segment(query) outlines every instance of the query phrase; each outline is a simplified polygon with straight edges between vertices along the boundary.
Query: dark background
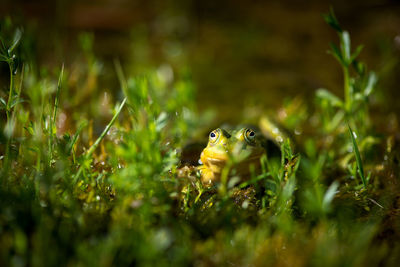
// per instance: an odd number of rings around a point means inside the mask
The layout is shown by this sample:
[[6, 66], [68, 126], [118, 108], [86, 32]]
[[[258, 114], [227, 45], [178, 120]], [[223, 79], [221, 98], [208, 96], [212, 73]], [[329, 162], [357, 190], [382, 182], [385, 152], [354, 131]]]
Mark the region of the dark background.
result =
[[[380, 81], [374, 101], [382, 104], [379, 112], [399, 112], [398, 99], [400, 39], [400, 2], [387, 0], [351, 1], [159, 1], [135, 1], [121, 0], [83, 1], [62, 0], [56, 1], [28, 1], [2, 0], [0, 12], [1, 17], [9, 16], [16, 25], [24, 28], [24, 39], [30, 38], [33, 60], [44, 66], [60, 66], [63, 61], [68, 69], [80, 54], [81, 48], [78, 39], [80, 32], [92, 32], [94, 36], [94, 52], [104, 65], [98, 92], [110, 87], [116, 93], [119, 88], [112, 61], [117, 58], [122, 62], [128, 75], [136, 75], [153, 68], [163, 71], [178, 71], [183, 68], [190, 68], [197, 91], [198, 104], [200, 111], [213, 107], [221, 121], [238, 121], [243, 110], [252, 107], [267, 109], [279, 107], [285, 99], [301, 95], [312, 102], [315, 89], [324, 87], [342, 97], [342, 78], [340, 66], [328, 52], [329, 42], [338, 43], [337, 35], [324, 21], [321, 15], [328, 12], [331, 5], [342, 27], [350, 32], [353, 48], [360, 44], [364, 44], [361, 60], [366, 61], [368, 68], [378, 72]], [[1, 67], [3, 79], [8, 76], [6, 67], [4, 63]]]

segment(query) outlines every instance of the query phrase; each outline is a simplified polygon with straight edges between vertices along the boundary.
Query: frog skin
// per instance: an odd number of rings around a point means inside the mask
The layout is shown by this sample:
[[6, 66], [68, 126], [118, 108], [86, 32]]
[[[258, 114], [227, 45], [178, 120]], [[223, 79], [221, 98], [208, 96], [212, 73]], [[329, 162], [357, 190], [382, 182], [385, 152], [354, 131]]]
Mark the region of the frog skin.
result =
[[198, 168], [201, 175], [201, 180], [203, 184], [213, 184], [221, 180], [221, 174], [227, 164], [230, 164], [230, 168], [229, 176], [234, 175], [242, 179], [250, 178], [251, 169], [255, 170], [259, 169], [261, 156], [266, 153], [261, 141], [260, 137], [256, 135], [256, 132], [249, 128], [242, 128], [229, 132], [220, 128], [218, 128], [210, 132], [208, 143], [201, 153], [200, 158], [202, 165]]

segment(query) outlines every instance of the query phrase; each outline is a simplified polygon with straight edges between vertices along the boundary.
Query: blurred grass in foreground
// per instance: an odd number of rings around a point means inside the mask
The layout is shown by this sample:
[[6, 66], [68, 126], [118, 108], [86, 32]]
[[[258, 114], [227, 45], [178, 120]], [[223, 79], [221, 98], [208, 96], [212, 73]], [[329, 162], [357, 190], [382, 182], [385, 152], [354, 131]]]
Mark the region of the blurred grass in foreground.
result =
[[[367, 72], [358, 60], [359, 48], [351, 56], [349, 35], [341, 29], [332, 12], [324, 18], [339, 33], [341, 49], [332, 44], [332, 52], [342, 66], [344, 73], [344, 101], [325, 89], [317, 92], [315, 107], [308, 107], [297, 98], [287, 102], [275, 116], [288, 130], [295, 133], [296, 153], [288, 142], [283, 144], [281, 158], [267, 157], [262, 159], [263, 173], [238, 187], [228, 183], [219, 185], [218, 190], [204, 188], [190, 169], [180, 168], [180, 153], [188, 141], [210, 122], [208, 117], [197, 114], [194, 102], [196, 90], [186, 69], [182, 69], [172, 77], [168, 71], [151, 71], [139, 77], [129, 77], [116, 60], [115, 67], [121, 88], [120, 104], [112, 105], [109, 98], [98, 99], [89, 97], [96, 88], [102, 66], [91, 52], [91, 35], [83, 35], [84, 60], [73, 68], [61, 68], [49, 71], [27, 63], [19, 64], [18, 55], [21, 33], [18, 29], [13, 36], [1, 31], [1, 60], [8, 64], [10, 72], [9, 90], [1, 95], [2, 111], [0, 199], [0, 264], [5, 266], [90, 265], [100, 266], [121, 265], [230, 265], [337, 266], [394, 265], [400, 260], [398, 184], [399, 158], [399, 141], [395, 134], [376, 135], [368, 109], [368, 98], [375, 87], [375, 75]], [[98, 114], [108, 118], [103, 134], [93, 131]], [[368, 174], [362, 182], [357, 178], [363, 169]], [[346, 122], [357, 132], [357, 142], [351, 130], [349, 134]], [[351, 65], [355, 66], [354, 72], [349, 71]]]

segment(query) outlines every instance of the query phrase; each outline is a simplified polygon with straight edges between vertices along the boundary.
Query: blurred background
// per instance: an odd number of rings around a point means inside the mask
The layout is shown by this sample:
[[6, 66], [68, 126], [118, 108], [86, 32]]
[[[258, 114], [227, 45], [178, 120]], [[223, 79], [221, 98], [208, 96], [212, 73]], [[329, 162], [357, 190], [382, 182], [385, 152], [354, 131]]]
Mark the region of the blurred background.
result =
[[[342, 27], [350, 32], [353, 48], [360, 44], [365, 46], [360, 58], [367, 63], [368, 68], [377, 71], [380, 81], [374, 101], [381, 103], [379, 112], [400, 112], [398, 97], [400, 41], [400, 1], [391, 0], [323, 1], [246, 1], [180, 0], [176, 1], [120, 0], [43, 0], [39, 1], [1, 0], [0, 17], [10, 17], [14, 25], [24, 29], [23, 43], [33, 52], [26, 55], [26, 60], [51, 68], [66, 63], [66, 69], [73, 73], [75, 67], [74, 63], [87, 54], [84, 49], [90, 50], [100, 63], [97, 89], [90, 93], [90, 97], [103, 97], [106, 91], [112, 98], [121, 99], [120, 88], [114, 66], [114, 59], [120, 61], [128, 75], [140, 74], [150, 69], [156, 69], [166, 77], [173, 78], [174, 74], [184, 69], [190, 70], [197, 92], [196, 98], [200, 112], [212, 108], [220, 121], [235, 122], [243, 120], [243, 111], [250, 109], [274, 109], [282, 105], [285, 99], [300, 96], [312, 102], [315, 90], [323, 87], [343, 97], [342, 74], [339, 64], [327, 52], [330, 42], [338, 43], [338, 36], [324, 21], [321, 14], [327, 13], [332, 5]], [[6, 90], [8, 71], [6, 64], [1, 64], [2, 90]]]

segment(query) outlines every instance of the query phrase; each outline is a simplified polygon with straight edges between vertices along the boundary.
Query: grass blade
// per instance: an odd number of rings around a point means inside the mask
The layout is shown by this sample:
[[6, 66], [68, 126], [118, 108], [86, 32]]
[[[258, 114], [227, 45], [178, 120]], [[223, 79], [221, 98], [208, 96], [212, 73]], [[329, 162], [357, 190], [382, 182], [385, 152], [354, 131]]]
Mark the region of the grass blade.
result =
[[[97, 139], [94, 143], [89, 149], [86, 153], [84, 157], [84, 161], [86, 160], [90, 160], [90, 158], [93, 153], [107, 134], [111, 127], [112, 126], [122, 110], [126, 102], [127, 98], [125, 97], [120, 105], [117, 110], [115, 114], [102, 133]], [[82, 172], [83, 168], [84, 165], [81, 165], [78, 170], [77, 174], [76, 174], [73, 179], [75, 184]]]
[[49, 166], [51, 166], [52, 159], [53, 155], [53, 149], [54, 141], [56, 133], [55, 124], [59, 102], [60, 93], [61, 89], [64, 70], [64, 63], [61, 68], [57, 85], [57, 88], [55, 100], [53, 109], [53, 113], [51, 117], [50, 116], [49, 135]]
[[90, 147], [86, 154], [86, 156], [87, 158], [91, 156], [102, 140], [106, 135], [117, 118], [125, 104], [127, 99], [125, 97], [116, 112], [112, 119], [106, 127], [102, 133], [97, 139], [94, 144]]
[[347, 123], [350, 134], [353, 146], [353, 149], [355, 154], [356, 160], [357, 165], [359, 174], [361, 179], [365, 189], [367, 185], [362, 162], [360, 154], [357, 143], [355, 139], [354, 134], [349, 124], [348, 125]]
[[60, 72], [58, 81], [56, 95], [55, 100], [53, 114], [53, 119], [52, 117], [53, 124], [56, 121], [56, 117], [59, 104], [59, 99], [61, 88], [63, 78], [64, 70], [64, 64], [63, 64]]

